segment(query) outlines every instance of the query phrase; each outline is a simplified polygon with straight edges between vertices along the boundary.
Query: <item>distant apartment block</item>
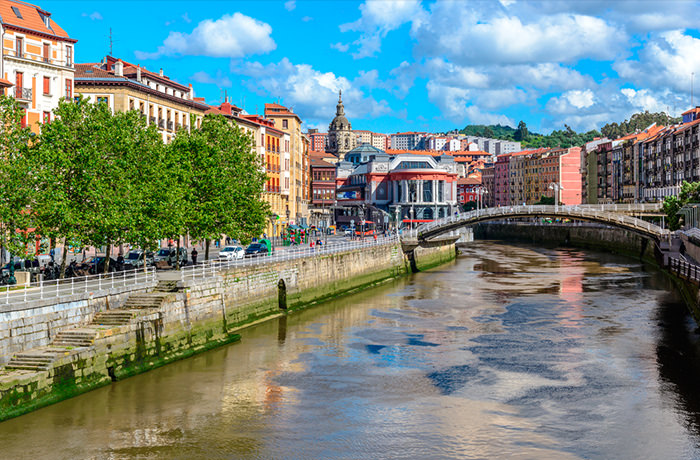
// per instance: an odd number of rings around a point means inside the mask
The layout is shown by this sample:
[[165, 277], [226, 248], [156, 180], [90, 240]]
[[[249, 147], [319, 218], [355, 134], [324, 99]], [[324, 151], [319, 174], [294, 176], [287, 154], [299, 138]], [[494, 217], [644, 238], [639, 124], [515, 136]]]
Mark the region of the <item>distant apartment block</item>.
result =
[[413, 150], [420, 147], [421, 141], [426, 137], [426, 133], [422, 132], [405, 132], [403, 133], [396, 133], [391, 135], [391, 148], [395, 150]]

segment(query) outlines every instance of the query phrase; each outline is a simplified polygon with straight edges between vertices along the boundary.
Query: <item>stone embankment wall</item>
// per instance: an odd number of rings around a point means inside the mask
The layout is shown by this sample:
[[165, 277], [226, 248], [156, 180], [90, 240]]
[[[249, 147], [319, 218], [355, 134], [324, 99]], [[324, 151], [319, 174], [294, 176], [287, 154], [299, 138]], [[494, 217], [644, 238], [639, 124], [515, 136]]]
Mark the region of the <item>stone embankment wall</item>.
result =
[[[158, 297], [158, 308], [129, 309], [133, 316], [129, 324], [115, 326], [84, 326], [75, 331], [93, 332], [95, 337], [92, 346], [61, 351], [47, 370], [0, 372], [0, 420], [10, 418], [115, 381], [239, 339], [235, 331], [254, 322], [284, 314], [409, 273], [412, 268], [399, 243], [391, 245], [377, 245], [350, 252], [321, 254], [316, 257], [290, 260], [272, 264], [238, 267], [179, 284], [177, 292], [154, 292], [142, 295], [145, 299]], [[414, 254], [416, 265], [423, 270], [455, 258], [455, 248], [452, 242], [443, 246], [416, 249]], [[80, 322], [85, 325], [91, 321], [98, 306], [94, 305], [90, 311], [84, 311]], [[114, 300], [99, 307], [112, 310], [123, 304]]]
[[59, 303], [54, 300], [32, 301], [24, 303], [21, 308], [11, 305], [0, 306], [0, 365], [6, 364], [13, 354], [30, 349], [49, 345], [58, 331], [83, 324], [87, 324], [97, 312], [120, 308], [131, 293], [145, 291], [132, 291], [128, 293], [122, 288], [116, 288], [99, 296], [92, 296], [84, 294], [63, 297]]
[[634, 257], [643, 259], [649, 263], [656, 264], [655, 244], [644, 237], [619, 228], [593, 225], [585, 225], [581, 226], [548, 224], [537, 225], [514, 223], [485, 223], [475, 226], [474, 234], [476, 239], [515, 240], [538, 244], [553, 244], [605, 250]]

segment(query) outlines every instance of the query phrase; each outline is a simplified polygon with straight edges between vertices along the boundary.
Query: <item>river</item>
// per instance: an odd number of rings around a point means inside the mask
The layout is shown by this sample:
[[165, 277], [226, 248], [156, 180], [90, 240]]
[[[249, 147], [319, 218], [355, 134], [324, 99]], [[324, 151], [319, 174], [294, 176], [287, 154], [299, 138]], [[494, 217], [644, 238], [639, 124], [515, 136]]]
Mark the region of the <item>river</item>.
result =
[[176, 459], [305, 458], [342, 459], [374, 458], [561, 459], [700, 459], [700, 356], [695, 327], [665, 277], [633, 260], [599, 252], [477, 241], [452, 263], [243, 330], [243, 341], [135, 377], [0, 424], [0, 459]]

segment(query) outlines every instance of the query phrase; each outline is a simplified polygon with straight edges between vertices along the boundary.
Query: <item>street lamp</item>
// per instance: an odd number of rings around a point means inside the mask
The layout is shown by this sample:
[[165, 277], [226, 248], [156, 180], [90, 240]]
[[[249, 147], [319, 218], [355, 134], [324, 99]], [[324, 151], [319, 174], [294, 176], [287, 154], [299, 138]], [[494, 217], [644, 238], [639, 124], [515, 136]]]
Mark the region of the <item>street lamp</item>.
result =
[[559, 199], [560, 190], [563, 190], [563, 187], [559, 184], [555, 182], [551, 183], [550, 183], [548, 188], [555, 191], [554, 192], [555, 206], [555, 211], [559, 210], [558, 209]]

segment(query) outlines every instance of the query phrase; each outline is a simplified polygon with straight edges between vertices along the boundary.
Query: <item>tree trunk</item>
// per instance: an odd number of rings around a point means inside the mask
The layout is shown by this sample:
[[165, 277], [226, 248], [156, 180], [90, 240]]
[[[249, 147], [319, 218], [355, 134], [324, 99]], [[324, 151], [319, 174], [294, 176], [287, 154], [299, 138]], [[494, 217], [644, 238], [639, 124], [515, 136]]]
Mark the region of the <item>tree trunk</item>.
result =
[[180, 251], [179, 253], [180, 247], [180, 238], [179, 235], [177, 239], [176, 250], [176, 264], [175, 266], [176, 270], [180, 270], [180, 255], [179, 257]]
[[65, 278], [66, 265], [67, 259], [67, 238], [63, 239], [62, 257], [59, 278], [61, 279]]
[[210, 240], [207, 238], [205, 241], [205, 262], [209, 260], [209, 256]]
[[147, 250], [145, 249], [143, 249], [143, 265], [144, 273], [147, 272]]
[[109, 268], [112, 249], [112, 245], [108, 243], [107, 248], [103, 273], [107, 273], [109, 272]]

